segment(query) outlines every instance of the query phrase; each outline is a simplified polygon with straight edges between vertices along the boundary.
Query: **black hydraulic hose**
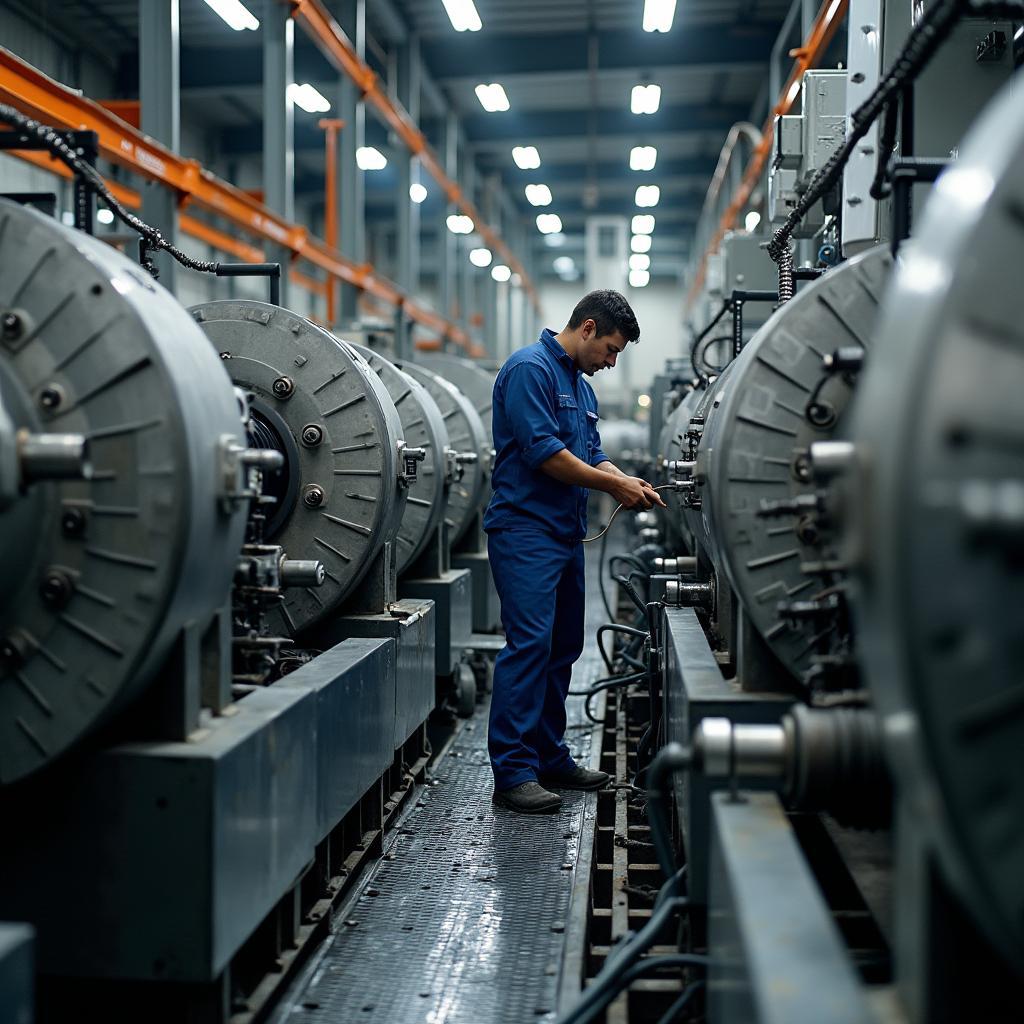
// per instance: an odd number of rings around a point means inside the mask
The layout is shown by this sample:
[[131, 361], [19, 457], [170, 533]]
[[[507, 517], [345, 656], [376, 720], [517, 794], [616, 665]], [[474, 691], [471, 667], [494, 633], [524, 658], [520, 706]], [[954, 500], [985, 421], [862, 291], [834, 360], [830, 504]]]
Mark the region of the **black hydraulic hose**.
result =
[[602, 638], [606, 632], [614, 632], [623, 633], [635, 637], [641, 637], [646, 640], [648, 636], [647, 632], [622, 624], [609, 622], [600, 626], [597, 631], [596, 640], [598, 647], [609, 673], [614, 673], [614, 666], [612, 661], [608, 656], [604, 648]]
[[599, 587], [604, 607], [610, 621], [614, 622], [616, 617], [610, 606], [606, 590], [604, 584], [604, 572], [608, 533], [607, 527], [601, 535], [601, 545], [599, 557]]
[[675, 871], [668, 812], [668, 796], [666, 785], [672, 773], [690, 768], [693, 763], [693, 753], [691, 749], [674, 742], [662, 748], [648, 767], [647, 784], [647, 813], [650, 825], [652, 840], [661, 869], [666, 878], [672, 878]]
[[688, 1004], [692, 998], [704, 985], [704, 980], [698, 980], [689, 984], [684, 990], [676, 1001], [672, 1003], [663, 1016], [658, 1020], [656, 1024], [674, 1024], [678, 1021], [679, 1015]]
[[[574, 1024], [584, 1024], [593, 1020], [607, 1008], [609, 1004], [636, 981], [656, 971], [674, 967], [709, 967], [712, 962], [709, 958], [698, 954], [682, 954], [666, 954], [644, 960], [631, 967], [618, 978], [616, 984], [604, 993], [600, 1002], [581, 1016], [574, 1019]], [[688, 984], [682, 995], [688, 1000], [704, 983], [702, 979]], [[675, 1001], [683, 1007], [687, 1004], [680, 1000]]]
[[692, 341], [690, 349], [690, 356], [691, 366], [695, 374], [701, 381], [706, 383], [708, 378], [702, 373], [696, 362], [697, 349], [701, 343], [711, 332], [730, 308], [731, 304], [730, 300], [723, 298], [722, 307], [710, 322]]
[[602, 969], [588, 988], [583, 992], [577, 1005], [559, 1019], [557, 1024], [586, 1024], [600, 1014], [606, 1004], [609, 991], [613, 996], [622, 989], [617, 986], [618, 981], [655, 942], [665, 924], [679, 911], [688, 906], [688, 900], [676, 897], [664, 899], [660, 904], [656, 904], [646, 925], [638, 932], [625, 940], [607, 959]]

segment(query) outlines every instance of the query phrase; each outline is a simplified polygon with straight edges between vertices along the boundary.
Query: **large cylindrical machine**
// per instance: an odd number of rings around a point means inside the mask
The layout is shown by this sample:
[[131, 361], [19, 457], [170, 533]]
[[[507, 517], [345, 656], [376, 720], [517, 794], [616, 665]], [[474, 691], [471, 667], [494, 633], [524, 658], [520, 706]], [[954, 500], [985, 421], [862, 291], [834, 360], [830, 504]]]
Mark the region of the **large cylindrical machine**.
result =
[[244, 532], [247, 507], [244, 459], [246, 444], [236, 393], [215, 352], [183, 308], [144, 272], [115, 250], [32, 210], [0, 201], [0, 394], [15, 429], [32, 433], [73, 433], [88, 439], [92, 477], [43, 482], [25, 491], [0, 515], [2, 588], [0, 595], [0, 783], [19, 780], [55, 759], [149, 686], [186, 622], [202, 627], [227, 600]]
[[478, 457], [464, 463], [462, 479], [454, 483], [450, 491], [446, 516], [450, 542], [455, 545], [466, 533], [481, 506], [487, 499], [490, 474], [490, 459], [486, 457], [490, 450], [490, 442], [480, 416], [470, 399], [454, 384], [440, 375], [415, 363], [400, 362], [396, 365], [425, 387], [440, 409], [449, 434], [449, 444], [459, 453], [478, 453]]
[[268, 518], [264, 539], [282, 545], [292, 558], [320, 560], [327, 578], [321, 587], [292, 587], [271, 617], [273, 628], [291, 636], [325, 617], [352, 593], [385, 543], [396, 541], [406, 501], [401, 421], [384, 383], [353, 348], [302, 317], [286, 309], [251, 300], [227, 300], [198, 305], [191, 310], [236, 385], [251, 394], [252, 439], [261, 447], [275, 449], [284, 455], [284, 469], [268, 478], [266, 489], [278, 502]]
[[408, 446], [423, 450], [424, 458], [418, 469], [416, 481], [407, 498], [401, 527], [397, 535], [398, 554], [397, 571], [400, 575], [413, 565], [424, 550], [445, 513], [449, 490], [457, 471], [456, 454], [449, 445], [447, 427], [437, 404], [423, 385], [383, 356], [364, 346], [352, 344], [352, 348], [360, 354], [382, 381], [395, 405], [401, 421], [403, 438]]
[[[781, 663], [797, 679], [804, 679], [815, 657], [828, 648], [830, 634], [840, 635], [826, 615], [810, 602], [832, 588], [841, 570], [816, 505], [811, 446], [843, 435], [845, 413], [861, 362], [872, 347], [872, 331], [881, 294], [892, 262], [888, 250], [880, 246], [846, 262], [806, 288], [775, 313], [697, 401], [683, 402], [670, 427], [677, 435], [686, 428], [697, 444], [682, 456], [693, 454], [692, 480], [697, 484], [684, 519], [712, 561], [722, 567], [746, 615]], [[693, 406], [688, 426], [679, 422]]]
[[1024, 770], [1024, 691], [1021, 681], [1024, 586], [1024, 333], [1020, 311], [1020, 269], [1024, 255], [1024, 127], [1019, 91], [1010, 86], [966, 140], [954, 165], [938, 180], [912, 243], [907, 245], [880, 319], [875, 352], [856, 400], [855, 431], [861, 471], [850, 488], [857, 586], [853, 596], [861, 650], [874, 699], [884, 722], [890, 758], [915, 840], [934, 849], [950, 882], [993, 942], [1019, 967], [1024, 961]]

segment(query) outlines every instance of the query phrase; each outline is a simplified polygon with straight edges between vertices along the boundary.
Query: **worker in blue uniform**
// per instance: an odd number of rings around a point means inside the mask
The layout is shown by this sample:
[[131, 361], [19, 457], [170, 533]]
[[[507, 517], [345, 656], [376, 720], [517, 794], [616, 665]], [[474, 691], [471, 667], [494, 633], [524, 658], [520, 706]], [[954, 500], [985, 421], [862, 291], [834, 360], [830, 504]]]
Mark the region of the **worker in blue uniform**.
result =
[[613, 290], [589, 292], [576, 306], [566, 327], [557, 334], [545, 328], [538, 342], [514, 353], [499, 371], [493, 390], [493, 431], [496, 456], [492, 477], [493, 493], [484, 521], [491, 567], [500, 602], [506, 645], [495, 662], [488, 740], [494, 779], [494, 804], [523, 813], [548, 813], [558, 811], [562, 802], [555, 789], [590, 790], [606, 786], [610, 775], [576, 765], [565, 742], [566, 702], [573, 664], [582, 653], [584, 642], [584, 548], [588, 490], [603, 490], [628, 509], [665, 505], [649, 483], [621, 472], [601, 450], [597, 397], [585, 377], [614, 366], [628, 343], [639, 338], [637, 319], [625, 298]]

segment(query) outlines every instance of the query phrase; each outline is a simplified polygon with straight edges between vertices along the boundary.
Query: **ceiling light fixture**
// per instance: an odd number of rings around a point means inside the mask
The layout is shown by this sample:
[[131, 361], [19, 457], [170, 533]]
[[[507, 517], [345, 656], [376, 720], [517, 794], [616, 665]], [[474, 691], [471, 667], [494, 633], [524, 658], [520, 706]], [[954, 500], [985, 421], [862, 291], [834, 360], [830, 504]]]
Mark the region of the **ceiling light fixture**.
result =
[[565, 245], [567, 241], [565, 235], [559, 232], [545, 235], [544, 240], [545, 245], [552, 248], [559, 248]]
[[630, 169], [636, 171], [651, 171], [655, 166], [657, 158], [657, 151], [656, 147], [650, 146], [636, 146], [631, 149], [630, 156]]
[[650, 269], [650, 256], [643, 253], [633, 253], [629, 259], [629, 266], [630, 270], [638, 270], [645, 271]]
[[542, 214], [537, 216], [536, 223], [539, 231], [543, 234], [556, 234], [562, 232], [562, 223], [559, 216], [555, 214]]
[[747, 213], [744, 221], [745, 227], [748, 232], [753, 232], [759, 226], [761, 219], [761, 214], [757, 211], [751, 211]]
[[473, 231], [474, 227], [473, 220], [468, 215], [456, 214], [451, 214], [446, 219], [446, 225], [451, 233], [459, 235], [468, 235]]
[[478, 84], [475, 88], [475, 92], [483, 108], [488, 112], [502, 112], [510, 109], [508, 98], [503, 87], [500, 83], [490, 83], [488, 84]]
[[636, 235], [631, 238], [631, 251], [634, 253], [647, 253], [651, 250], [652, 241], [651, 236], [647, 235]]
[[635, 195], [635, 202], [638, 207], [655, 207], [658, 203], [660, 199], [660, 187], [656, 185], [644, 185], [637, 187]]
[[667, 33], [671, 29], [676, 6], [676, 0], [645, 0], [643, 19], [643, 30], [647, 32], [658, 32]]
[[214, 11], [235, 31], [254, 30], [259, 29], [260, 21], [238, 0], [205, 0], [208, 6]]
[[491, 268], [491, 278], [500, 283], [508, 282], [512, 276], [510, 268], [507, 265], [499, 264]]
[[553, 260], [553, 268], [559, 275], [570, 274], [575, 270], [575, 262], [571, 256], [560, 256]]
[[513, 159], [518, 168], [525, 170], [538, 169], [541, 163], [538, 150], [533, 146], [515, 146], [512, 151]]
[[474, 32], [479, 31], [483, 26], [473, 0], [441, 0], [454, 29], [459, 32], [467, 31]]
[[113, 223], [115, 218], [113, 213], [111, 210], [104, 208], [99, 208], [96, 213], [96, 218], [99, 223], [104, 224], [109, 224]]
[[475, 267], [484, 268], [489, 266], [492, 260], [492, 254], [489, 249], [481, 247], [471, 250], [469, 255], [470, 261]]
[[289, 99], [304, 110], [310, 113], [325, 113], [331, 110], [331, 103], [315, 87], [308, 83], [299, 84], [293, 83], [288, 86], [287, 93]]
[[655, 216], [648, 214], [637, 214], [632, 217], [631, 226], [632, 234], [637, 235], [652, 234], [655, 227]]
[[356, 162], [359, 169], [367, 171], [383, 170], [387, 165], [387, 161], [383, 154], [374, 147], [361, 147], [356, 150]]
[[409, 191], [410, 198], [414, 203], [419, 204], [423, 203], [427, 197], [428, 191], [423, 184], [417, 182], [410, 184]]
[[655, 114], [660, 106], [661, 88], [658, 84], [641, 84], [633, 87], [631, 94], [631, 110], [634, 115]]
[[629, 283], [631, 287], [638, 288], [646, 287], [649, 283], [650, 279], [650, 275], [649, 271], [643, 270], [632, 270], [629, 274]]
[[528, 184], [525, 188], [525, 196], [532, 206], [549, 206], [552, 202], [552, 195], [549, 187], [545, 184]]

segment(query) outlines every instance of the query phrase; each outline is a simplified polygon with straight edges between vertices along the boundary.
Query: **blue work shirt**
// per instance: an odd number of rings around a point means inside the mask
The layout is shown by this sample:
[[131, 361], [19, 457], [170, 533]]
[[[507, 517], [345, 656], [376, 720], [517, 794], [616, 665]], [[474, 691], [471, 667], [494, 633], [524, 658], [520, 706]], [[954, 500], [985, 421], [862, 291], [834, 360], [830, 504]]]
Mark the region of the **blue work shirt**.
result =
[[540, 465], [564, 448], [593, 467], [609, 459], [602, 451], [598, 427], [598, 403], [592, 387], [549, 329], [544, 329], [538, 342], [516, 352], [505, 362], [496, 379], [493, 391], [492, 422], [496, 457], [492, 477], [493, 494], [484, 518], [484, 530], [492, 531], [525, 524], [536, 525], [560, 539], [577, 540], [586, 536], [588, 489], [560, 482], [540, 470]]

